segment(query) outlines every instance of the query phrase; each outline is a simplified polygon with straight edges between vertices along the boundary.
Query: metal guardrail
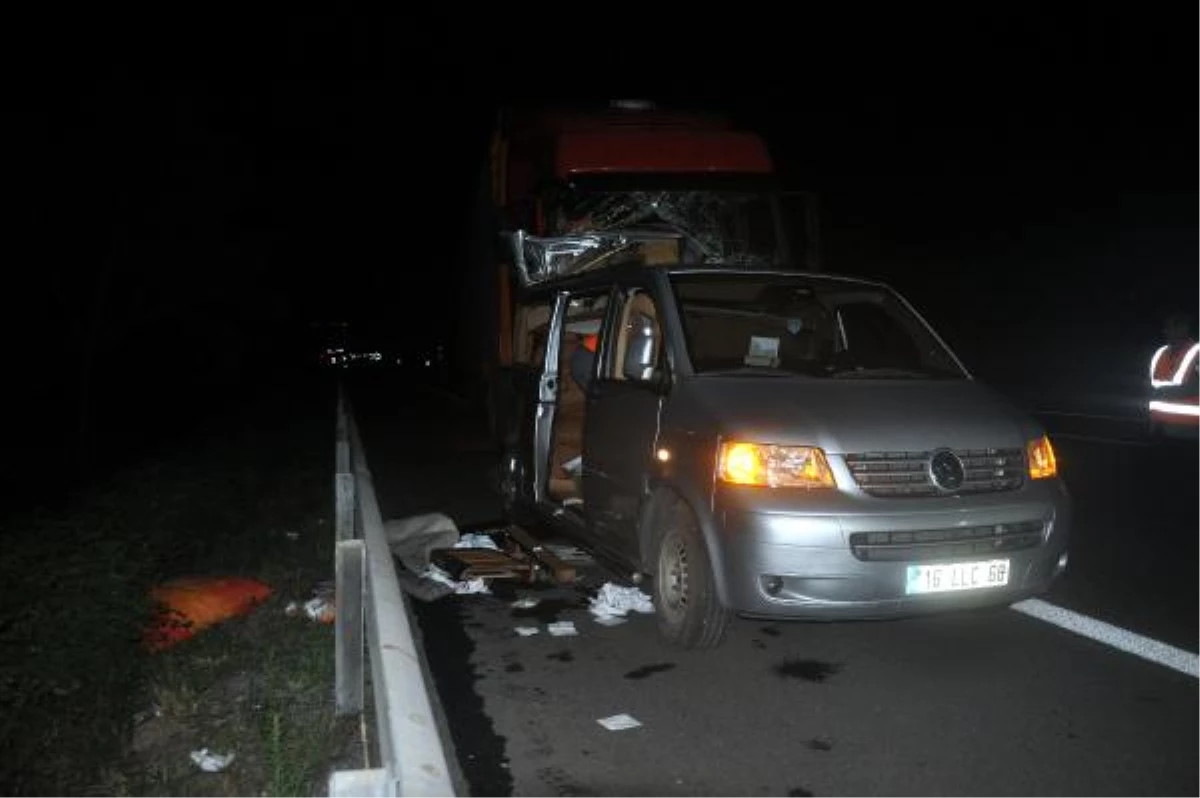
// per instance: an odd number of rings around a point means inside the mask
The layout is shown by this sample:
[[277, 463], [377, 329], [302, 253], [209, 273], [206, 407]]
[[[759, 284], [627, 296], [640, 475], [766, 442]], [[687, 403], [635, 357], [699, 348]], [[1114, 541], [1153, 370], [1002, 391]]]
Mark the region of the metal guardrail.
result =
[[361, 439], [343, 387], [339, 386], [336, 433], [335, 516], [336, 536], [336, 658], [335, 701], [338, 714], [349, 715], [364, 712], [364, 655], [370, 661], [376, 723], [381, 761], [380, 767], [333, 772], [328, 783], [330, 796], [455, 796], [418, 648], [413, 638], [409, 607], [398, 580]]

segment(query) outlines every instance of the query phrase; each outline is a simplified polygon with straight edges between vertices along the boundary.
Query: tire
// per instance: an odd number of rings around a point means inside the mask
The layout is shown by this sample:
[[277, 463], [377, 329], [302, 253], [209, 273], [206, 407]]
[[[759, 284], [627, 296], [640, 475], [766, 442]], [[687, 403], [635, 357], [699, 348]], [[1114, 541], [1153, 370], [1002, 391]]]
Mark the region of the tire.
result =
[[686, 648], [703, 649], [716, 647], [722, 642], [732, 615], [721, 603], [717, 593], [710, 557], [695, 515], [677, 496], [659, 517], [654, 548], [653, 595], [660, 632], [669, 642]]

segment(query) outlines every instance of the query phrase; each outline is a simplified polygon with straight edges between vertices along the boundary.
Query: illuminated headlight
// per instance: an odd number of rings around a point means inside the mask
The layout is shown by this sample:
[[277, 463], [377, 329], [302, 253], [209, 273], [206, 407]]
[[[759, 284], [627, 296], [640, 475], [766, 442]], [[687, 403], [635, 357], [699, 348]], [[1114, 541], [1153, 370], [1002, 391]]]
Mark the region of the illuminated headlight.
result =
[[1027, 460], [1030, 479], [1041, 479], [1055, 477], [1057, 473], [1056, 458], [1048, 437], [1044, 436], [1027, 443]]
[[822, 450], [816, 447], [800, 446], [786, 446], [733, 441], [721, 443], [718, 461], [718, 479], [731, 484], [772, 487], [834, 488], [833, 476]]

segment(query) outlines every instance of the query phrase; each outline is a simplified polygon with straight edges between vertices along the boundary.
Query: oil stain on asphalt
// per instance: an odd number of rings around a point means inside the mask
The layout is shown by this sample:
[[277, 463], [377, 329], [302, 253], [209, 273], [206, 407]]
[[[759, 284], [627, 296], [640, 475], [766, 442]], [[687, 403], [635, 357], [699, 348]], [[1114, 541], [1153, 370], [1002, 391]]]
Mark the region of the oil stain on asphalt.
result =
[[628, 672], [624, 676], [625, 679], [638, 680], [646, 678], [656, 673], [668, 671], [676, 667], [675, 663], [659, 663], [661, 664], [646, 665]]
[[815, 660], [799, 659], [789, 659], [776, 666], [774, 670], [777, 675], [784, 678], [795, 678], [813, 682], [822, 682], [839, 672], [842, 666], [837, 663], [828, 663]]

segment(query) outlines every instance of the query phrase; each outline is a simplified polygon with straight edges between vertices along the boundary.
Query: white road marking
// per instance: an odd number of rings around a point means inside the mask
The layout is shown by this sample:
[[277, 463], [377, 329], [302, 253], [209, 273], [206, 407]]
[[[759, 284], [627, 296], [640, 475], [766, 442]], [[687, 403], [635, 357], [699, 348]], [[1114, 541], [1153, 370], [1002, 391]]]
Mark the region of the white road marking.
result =
[[1142, 447], [1147, 447], [1152, 445], [1144, 441], [1133, 440], [1074, 434], [1070, 433], [1060, 433], [1050, 432], [1048, 434], [1052, 441], [1056, 439], [1077, 440], [1091, 442]]
[[1037, 599], [1029, 599], [1013, 604], [1011, 608], [1019, 612], [1091, 639], [1200, 679], [1200, 656], [1195, 654], [1137, 634], [1107, 623]]

